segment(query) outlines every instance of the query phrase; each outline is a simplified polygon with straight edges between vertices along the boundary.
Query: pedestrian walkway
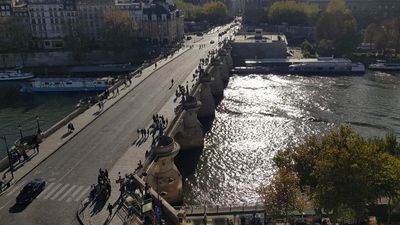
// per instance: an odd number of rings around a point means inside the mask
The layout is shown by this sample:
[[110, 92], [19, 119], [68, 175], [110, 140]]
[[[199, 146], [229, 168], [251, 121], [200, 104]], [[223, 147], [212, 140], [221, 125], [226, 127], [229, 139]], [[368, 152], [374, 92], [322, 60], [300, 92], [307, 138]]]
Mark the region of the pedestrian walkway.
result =
[[[95, 214], [91, 213], [94, 211], [95, 203], [90, 206], [88, 197], [84, 199], [81, 204], [81, 208], [78, 212], [78, 217], [83, 224], [104, 224], [105, 222], [112, 225], [135, 224], [134, 219], [136, 218], [127, 216], [124, 208], [118, 200], [119, 196], [119, 185], [114, 181], [118, 179], [118, 175], [119, 171], [123, 175], [133, 173], [135, 169], [135, 165], [140, 161], [145, 162], [145, 153], [151, 149], [151, 137], [145, 142], [138, 146], [134, 144], [136, 140], [133, 140], [133, 144], [115, 164], [109, 171], [109, 175], [112, 187], [111, 195], [108, 200], [104, 205], [104, 207]], [[176, 96], [172, 95], [165, 103], [160, 110], [158, 114], [162, 116], [169, 121], [173, 121], [176, 116], [175, 109], [180, 103], [176, 100]], [[192, 75], [197, 68], [193, 68], [195, 69], [181, 80], [175, 80], [175, 84], [172, 88], [176, 89], [179, 85], [188, 86], [190, 92], [195, 86], [197, 80], [193, 79]], [[106, 206], [109, 202], [114, 206], [115, 212], [112, 213], [119, 216], [109, 216]], [[152, 121], [149, 121], [148, 127], [150, 126]], [[132, 159], [138, 160], [133, 162]]]
[[[135, 76], [131, 79], [132, 83], [125, 87], [119, 89], [119, 95], [113, 96], [105, 100], [101, 111], [99, 110], [97, 104], [91, 107], [73, 119], [71, 122], [76, 130], [73, 132], [68, 132], [67, 126], [60, 128], [48, 137], [44, 139], [40, 145], [40, 151], [37, 155], [35, 154], [29, 153], [32, 157], [21, 166], [14, 171], [14, 178], [11, 182], [11, 187], [16, 184], [26, 175], [54, 153], [62, 146], [97, 118], [111, 107], [142, 82], [154, 72], [160, 69], [165, 65], [190, 49], [188, 48], [183, 48], [178, 50], [172, 57], [169, 57], [165, 60], [162, 59], [157, 62], [158, 66], [156, 70], [154, 68], [154, 64], [149, 65], [147, 68], [143, 69], [140, 75]], [[10, 171], [8, 169], [6, 172], [7, 177], [11, 177]], [[5, 194], [9, 191], [5, 190], [0, 195]], [[31, 150], [30, 152], [35, 152]]]

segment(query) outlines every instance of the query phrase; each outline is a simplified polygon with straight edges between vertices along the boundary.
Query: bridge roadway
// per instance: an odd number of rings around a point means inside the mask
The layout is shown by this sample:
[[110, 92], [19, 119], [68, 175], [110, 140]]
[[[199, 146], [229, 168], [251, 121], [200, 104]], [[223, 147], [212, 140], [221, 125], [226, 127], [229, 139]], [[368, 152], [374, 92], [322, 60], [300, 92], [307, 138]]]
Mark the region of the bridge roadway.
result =
[[[79, 204], [78, 200], [87, 194], [91, 184], [97, 183], [98, 168], [111, 168], [130, 146], [137, 137], [136, 129], [144, 127], [149, 123], [153, 114], [158, 113], [160, 109], [171, 96], [175, 94], [175, 88], [168, 89], [171, 83], [171, 79], [175, 79], [175, 85], [183, 82], [187, 76], [191, 76], [191, 72], [199, 64], [199, 59], [206, 56], [208, 51], [216, 47], [219, 33], [215, 32], [205, 35], [202, 41], [196, 43], [194, 48], [189, 50], [156, 71], [112, 107], [64, 145], [60, 149], [15, 185], [27, 182], [35, 178], [44, 178], [52, 187], [48, 186], [44, 191], [51, 190], [44, 193], [25, 208], [15, 206], [15, 198], [17, 191], [3, 194], [0, 198], [0, 225], [65, 225], [78, 224], [76, 217], [76, 211]], [[198, 44], [205, 44], [205, 48], [199, 49]], [[137, 160], [132, 159], [132, 167], [134, 167]], [[209, 40], [215, 40], [216, 44], [211, 45]], [[75, 191], [66, 192], [73, 186]]]

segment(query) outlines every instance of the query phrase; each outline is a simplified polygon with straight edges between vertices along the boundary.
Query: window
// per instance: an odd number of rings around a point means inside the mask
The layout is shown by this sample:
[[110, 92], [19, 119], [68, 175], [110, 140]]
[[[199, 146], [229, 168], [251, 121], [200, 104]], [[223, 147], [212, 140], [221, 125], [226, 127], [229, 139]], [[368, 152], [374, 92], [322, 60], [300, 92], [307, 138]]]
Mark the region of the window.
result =
[[152, 15], [152, 21], [157, 21], [157, 15], [153, 14]]

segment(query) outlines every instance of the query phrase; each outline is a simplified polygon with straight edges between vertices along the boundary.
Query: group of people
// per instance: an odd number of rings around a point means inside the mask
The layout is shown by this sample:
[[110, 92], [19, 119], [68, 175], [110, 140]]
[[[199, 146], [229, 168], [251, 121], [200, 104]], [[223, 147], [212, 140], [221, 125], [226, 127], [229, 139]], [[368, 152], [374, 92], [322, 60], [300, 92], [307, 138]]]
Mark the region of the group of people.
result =
[[[168, 124], [168, 120], [166, 117], [165, 119], [163, 115], [154, 114], [156, 115], [153, 115], [153, 122], [149, 127], [149, 132], [152, 136], [152, 144], [155, 144], [156, 139], [164, 134], [164, 130], [167, 128]], [[156, 135], [157, 133], [157, 137]]]
[[90, 194], [90, 198], [92, 201], [96, 199], [99, 194], [104, 194], [104, 196], [106, 199], [110, 196], [111, 190], [111, 183], [109, 177], [108, 171], [107, 169], [103, 170], [100, 167], [99, 171], [97, 183], [97, 185], [92, 185], [91, 188]]
[[199, 44], [199, 49], [205, 48], [206, 46], [206, 44]]

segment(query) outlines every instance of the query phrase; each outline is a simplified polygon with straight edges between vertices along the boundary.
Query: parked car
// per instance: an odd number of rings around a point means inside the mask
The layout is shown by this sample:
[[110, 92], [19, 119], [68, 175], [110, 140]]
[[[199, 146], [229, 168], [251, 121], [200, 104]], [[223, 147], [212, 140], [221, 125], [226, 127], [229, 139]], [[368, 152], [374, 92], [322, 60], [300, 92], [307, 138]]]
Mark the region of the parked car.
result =
[[44, 190], [46, 181], [43, 179], [37, 178], [39, 179], [35, 179], [27, 183], [23, 188], [18, 195], [16, 199], [16, 203], [19, 204], [27, 204], [33, 201], [34, 197], [35, 198]]
[[210, 44], [214, 44], [215, 42], [216, 41], [212, 40], [211, 39]]

